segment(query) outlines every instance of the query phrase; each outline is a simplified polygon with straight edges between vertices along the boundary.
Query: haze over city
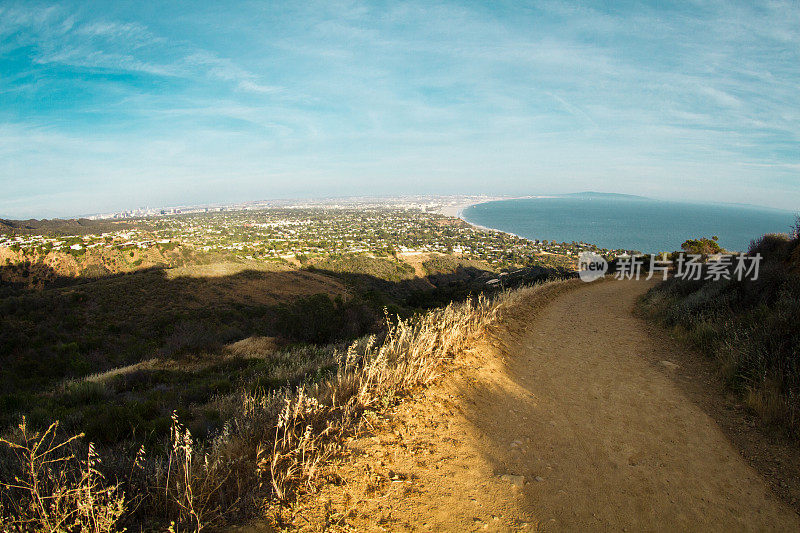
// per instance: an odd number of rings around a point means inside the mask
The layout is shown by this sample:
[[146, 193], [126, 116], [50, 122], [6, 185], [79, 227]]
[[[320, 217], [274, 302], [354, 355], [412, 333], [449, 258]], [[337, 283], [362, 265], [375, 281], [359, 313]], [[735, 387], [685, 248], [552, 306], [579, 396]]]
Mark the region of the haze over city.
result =
[[0, 216], [14, 218], [67, 216], [153, 206], [232, 202], [291, 197], [405, 194], [467, 194], [518, 195], [600, 190], [669, 199], [744, 202], [792, 210], [800, 201], [800, 108], [797, 97], [800, 74], [800, 13], [795, 2], [773, 2], [758, 6], [713, 2], [667, 6], [657, 3], [613, 3], [598, 7], [561, 2], [423, 3], [304, 2], [300, 3], [130, 2], [66, 2], [4, 2], [0, 7]]

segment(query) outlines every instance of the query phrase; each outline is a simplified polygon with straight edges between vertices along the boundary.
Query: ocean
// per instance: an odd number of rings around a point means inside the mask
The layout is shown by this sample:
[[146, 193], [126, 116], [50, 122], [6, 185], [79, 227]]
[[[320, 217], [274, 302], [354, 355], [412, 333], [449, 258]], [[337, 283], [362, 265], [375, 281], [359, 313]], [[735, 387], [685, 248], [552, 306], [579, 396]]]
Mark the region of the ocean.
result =
[[656, 200], [634, 197], [553, 197], [494, 201], [471, 206], [462, 211], [462, 217], [470, 223], [515, 234], [523, 238], [562, 242], [583, 241], [603, 248], [634, 250], [646, 253], [679, 250], [682, 243], [689, 238], [718, 236], [720, 245], [729, 251], [746, 251], [752, 240], [766, 233], [788, 233], [795, 222], [795, 215], [789, 211], [729, 204], [711, 204], [707, 205]]

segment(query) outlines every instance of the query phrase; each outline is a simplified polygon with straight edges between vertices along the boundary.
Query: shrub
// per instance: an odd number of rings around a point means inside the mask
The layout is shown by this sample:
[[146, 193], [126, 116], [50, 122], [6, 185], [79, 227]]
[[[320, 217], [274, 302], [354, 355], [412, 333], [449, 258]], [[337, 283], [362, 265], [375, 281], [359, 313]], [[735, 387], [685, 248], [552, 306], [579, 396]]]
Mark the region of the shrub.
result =
[[793, 246], [792, 238], [785, 234], [766, 234], [758, 239], [751, 242], [748, 252], [750, 255], [760, 254], [764, 260], [772, 262], [782, 262], [788, 259], [791, 253]]
[[64, 405], [69, 406], [92, 404], [99, 403], [108, 397], [108, 392], [102, 383], [87, 380], [69, 383], [65, 386], [65, 390], [61, 400]]
[[212, 348], [219, 345], [220, 341], [213, 331], [200, 321], [192, 320], [182, 321], [175, 325], [172, 332], [166, 339], [161, 349], [162, 356], [173, 356], [189, 352]]
[[356, 337], [375, 329], [377, 317], [374, 307], [356, 299], [345, 301], [338, 296], [332, 300], [327, 294], [318, 294], [299, 299], [292, 303], [279, 306], [276, 320], [277, 330], [289, 338], [298, 341], [321, 344]]
[[711, 239], [705, 238], [693, 239], [689, 239], [682, 244], [681, 248], [690, 254], [704, 255], [705, 256], [724, 252], [725, 250], [717, 243], [718, 237], [714, 235]]

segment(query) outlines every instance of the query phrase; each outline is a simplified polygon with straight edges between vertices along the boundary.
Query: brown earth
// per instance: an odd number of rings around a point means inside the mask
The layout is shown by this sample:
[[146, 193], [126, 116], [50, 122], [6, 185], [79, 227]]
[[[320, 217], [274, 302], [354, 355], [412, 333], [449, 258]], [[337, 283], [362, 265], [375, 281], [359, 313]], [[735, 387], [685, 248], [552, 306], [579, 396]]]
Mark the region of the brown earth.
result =
[[[782, 498], [790, 501], [800, 471], [796, 448], [765, 437], [735, 408], [712, 373], [663, 334], [647, 326], [630, 313], [637, 297], [645, 291], [649, 283], [609, 281], [587, 285], [576, 280], [523, 300], [507, 313], [500, 328], [469, 353], [459, 358], [440, 382], [383, 415], [370, 418], [371, 434], [346, 442], [348, 457], [335, 467], [335, 473], [318, 494], [306, 495], [280, 517], [286, 528], [313, 531], [469, 531], [566, 530], [677, 531], [800, 530], [800, 518], [769, 486], [783, 487]], [[239, 532], [272, 530], [268, 525], [239, 528]]]

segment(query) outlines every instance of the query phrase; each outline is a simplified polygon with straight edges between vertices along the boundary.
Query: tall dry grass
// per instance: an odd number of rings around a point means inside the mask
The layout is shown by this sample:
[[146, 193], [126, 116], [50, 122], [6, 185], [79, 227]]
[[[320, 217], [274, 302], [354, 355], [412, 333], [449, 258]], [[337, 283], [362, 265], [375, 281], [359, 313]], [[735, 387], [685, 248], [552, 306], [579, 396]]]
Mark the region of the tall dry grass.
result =
[[41, 531], [51, 533], [77, 531], [97, 533], [111, 531], [124, 512], [124, 498], [117, 484], [107, 484], [98, 468], [100, 459], [93, 446], [89, 446], [84, 460], [73, 455], [71, 445], [83, 436], [78, 435], [60, 441], [57, 434], [58, 423], [53, 423], [42, 433], [30, 431], [24, 418], [11, 440], [0, 437], [0, 442], [8, 447], [19, 468], [12, 479], [0, 481], [0, 487], [5, 493], [4, 502], [11, 507], [5, 510], [0, 503], [0, 527], [4, 531]]
[[[0, 502], [22, 502], [1, 510], [3, 531], [28, 529], [58, 531], [59, 524], [81, 519], [91, 531], [111, 531], [123, 527], [169, 527], [174, 531], [197, 531], [264, 508], [265, 502], [282, 503], [305, 491], [314, 491], [324, 472], [323, 466], [340, 452], [344, 436], [357, 432], [367, 411], [380, 411], [421, 386], [427, 385], [439, 375], [445, 362], [468, 348], [523, 292], [511, 292], [489, 299], [483, 296], [462, 303], [449, 305], [408, 320], [388, 318], [385, 336], [362, 338], [343, 351], [330, 348], [338, 363], [335, 374], [324, 380], [295, 387], [254, 393], [243, 388], [237, 393], [215, 399], [214, 406], [227, 420], [223, 430], [206, 442], [197, 442], [174, 415], [170, 440], [165, 454], [147, 455], [142, 448], [130, 459], [119, 451], [107, 453], [115, 474], [104, 478], [97, 467], [97, 458], [82, 462], [73, 454], [53, 455], [56, 451], [76, 448], [79, 436], [57, 443], [55, 426], [41, 436], [27, 434], [23, 424], [19, 435], [0, 441], [16, 453], [0, 463], [0, 476], [14, 471], [13, 482], [4, 483]], [[55, 508], [47, 502], [67, 502]], [[57, 471], [73, 473], [60, 477]], [[89, 508], [97, 515], [85, 515]]]

